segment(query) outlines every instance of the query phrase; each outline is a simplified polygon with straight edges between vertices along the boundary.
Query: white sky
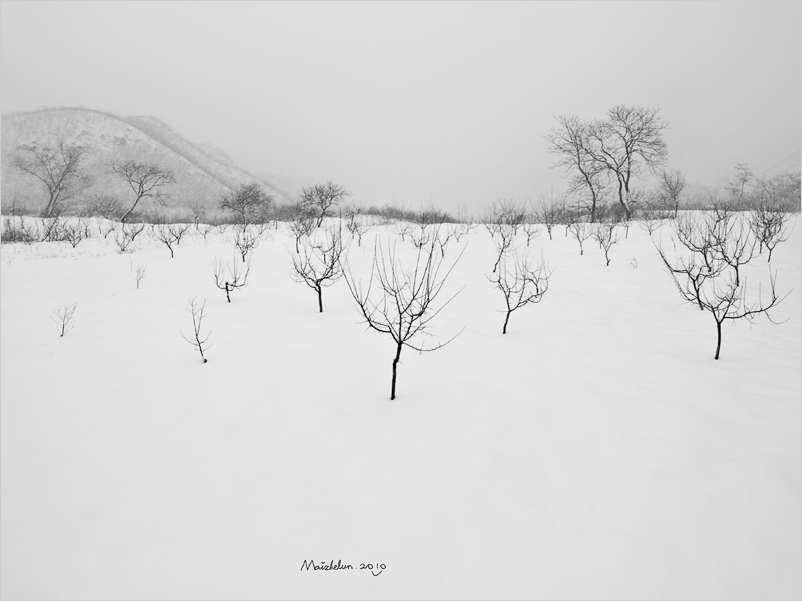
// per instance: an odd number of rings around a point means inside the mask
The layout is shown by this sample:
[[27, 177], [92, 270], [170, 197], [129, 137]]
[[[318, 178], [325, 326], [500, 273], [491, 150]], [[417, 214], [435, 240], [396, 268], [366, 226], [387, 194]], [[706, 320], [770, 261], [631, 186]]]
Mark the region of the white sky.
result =
[[477, 206], [497, 198], [534, 199], [538, 192], [565, 186], [543, 139], [558, 114], [573, 113], [585, 118], [599, 118], [615, 104], [657, 106], [671, 127], [665, 136], [671, 152], [670, 167], [684, 170], [690, 183], [713, 184], [733, 174], [736, 162], [746, 162], [758, 174], [801, 149], [802, 10], [800, 2], [238, 2], [0, 2], [0, 108], [4, 113], [50, 106], [81, 106], [120, 114], [157, 116], [190, 140], [220, 147], [246, 168], [314, 179], [329, 177], [351, 189], [361, 203], [403, 202], [413, 208], [431, 201], [442, 207]]

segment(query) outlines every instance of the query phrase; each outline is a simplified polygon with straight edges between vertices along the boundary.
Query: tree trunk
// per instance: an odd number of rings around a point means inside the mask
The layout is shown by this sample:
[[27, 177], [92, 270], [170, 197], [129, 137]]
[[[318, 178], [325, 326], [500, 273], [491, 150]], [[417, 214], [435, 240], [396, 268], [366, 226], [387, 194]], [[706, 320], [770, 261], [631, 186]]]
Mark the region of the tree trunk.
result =
[[137, 205], [141, 198], [142, 197], [138, 197], [135, 201], [132, 206], [132, 207], [127, 210], [120, 219], [120, 223], [124, 223], [127, 218], [133, 211]]
[[318, 300], [319, 308], [319, 312], [323, 313], [322, 293], [322, 289], [323, 288], [319, 287], [317, 288]]
[[506, 334], [506, 331], [509, 319], [511, 312], [509, 309], [506, 314], [505, 321], [503, 327], [503, 334]]
[[715, 356], [715, 360], [719, 360], [720, 352], [722, 333], [722, 322], [716, 320], [717, 330], [717, 344]]
[[[619, 202], [621, 206], [624, 210], [625, 214], [627, 220], [631, 219], [631, 212], [624, 198], [624, 191], [625, 191], [623, 183], [619, 176], [619, 183], [618, 190]], [[628, 195], [628, 190], [626, 190], [626, 191]]]
[[397, 352], [392, 364], [392, 373], [391, 396], [391, 400], [394, 400], [396, 397], [395, 390], [396, 392], [397, 365], [399, 361], [402, 348], [402, 344], [400, 342], [397, 346]]
[[58, 199], [58, 194], [51, 192], [49, 201], [43, 213], [43, 217], [49, 218], [53, 216]]

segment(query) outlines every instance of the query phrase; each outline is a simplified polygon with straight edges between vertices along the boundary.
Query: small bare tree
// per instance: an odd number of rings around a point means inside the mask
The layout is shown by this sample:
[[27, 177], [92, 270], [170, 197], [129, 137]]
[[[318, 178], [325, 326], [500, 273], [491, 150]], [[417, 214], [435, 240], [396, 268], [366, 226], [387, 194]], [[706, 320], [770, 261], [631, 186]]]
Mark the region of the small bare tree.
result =
[[62, 337], [74, 328], [74, 313], [78, 303], [73, 304], [59, 309], [54, 309], [51, 315], [51, 319], [56, 323], [59, 332], [59, 336]]
[[296, 253], [300, 252], [299, 248], [300, 242], [303, 237], [308, 236], [316, 227], [317, 219], [314, 213], [305, 205], [299, 203], [292, 206], [289, 211], [291, 217], [288, 226], [295, 239], [295, 245]]
[[137, 289], [139, 289], [141, 281], [144, 279], [147, 265], [138, 265], [137, 268], [135, 277], [136, 281]]
[[423, 336], [431, 335], [429, 329], [432, 321], [440, 312], [459, 292], [450, 297], [440, 306], [435, 305], [447, 279], [460, 257], [448, 269], [444, 275], [440, 275], [443, 259], [434, 252], [434, 245], [418, 248], [414, 263], [405, 268], [398, 259], [394, 244], [387, 252], [378, 241], [375, 247], [370, 279], [366, 291], [354, 279], [347, 265], [343, 270], [350, 292], [369, 328], [391, 337], [395, 345], [395, 355], [392, 362], [391, 401], [396, 398], [397, 367], [404, 345], [419, 352], [430, 352], [442, 348], [453, 340], [456, 336], [443, 343], [428, 347], [416, 341]]
[[153, 234], [156, 239], [166, 245], [171, 254], [171, 258], [174, 258], [174, 251], [173, 246], [178, 243], [178, 239], [174, 230], [170, 225], [161, 223], [163, 224], [156, 224], [152, 225]]
[[413, 228], [410, 234], [410, 238], [413, 244], [417, 248], [422, 248], [432, 243], [434, 239], [433, 236], [433, 228], [428, 226], [425, 224], [418, 224], [418, 226]]
[[58, 212], [54, 217], [48, 218], [43, 217], [39, 218], [39, 240], [42, 242], [57, 242], [62, 240], [64, 224]]
[[342, 277], [341, 258], [349, 245], [343, 243], [341, 230], [332, 227], [327, 230], [322, 240], [303, 239], [302, 252], [292, 256], [293, 270], [290, 274], [293, 280], [298, 283], [304, 283], [317, 293], [319, 312], [323, 312], [322, 291], [324, 287], [331, 286]]
[[121, 252], [125, 252], [133, 243], [138, 235], [143, 232], [146, 227], [144, 223], [138, 224], [123, 223], [120, 229], [115, 231], [115, 241], [120, 249]]
[[593, 238], [597, 241], [604, 252], [607, 267], [610, 263], [610, 258], [609, 254], [611, 249], [620, 239], [616, 223], [596, 223], [593, 227], [592, 234]]
[[65, 223], [61, 231], [60, 239], [70, 244], [75, 249], [79, 243], [84, 240], [91, 237], [91, 231], [88, 222], [80, 218], [77, 222]]
[[728, 320], [746, 319], [751, 322], [759, 314], [766, 314], [770, 321], [769, 311], [786, 297], [779, 298], [776, 292], [776, 275], [769, 274], [770, 298], [764, 301], [759, 287], [756, 301], [747, 302], [747, 283], [745, 278], [739, 278], [736, 271], [721, 254], [721, 239], [723, 223], [719, 216], [697, 224], [692, 237], [687, 236], [688, 228], [678, 225], [674, 227], [674, 232], [683, 231], [683, 237], [677, 235], [673, 243], [676, 251], [676, 240], [691, 254], [672, 261], [660, 246], [656, 248], [676, 287], [683, 299], [710, 313], [716, 322], [717, 340], [715, 359], [719, 360], [722, 338], [722, 324]]
[[230, 292], [234, 290], [246, 286], [250, 269], [250, 260], [247, 261], [244, 272], [239, 268], [236, 259], [232, 262], [231, 266], [224, 266], [215, 259], [213, 263], [213, 271], [215, 283], [218, 288], [225, 291], [228, 303], [231, 303]]
[[540, 231], [540, 227], [537, 223], [537, 218], [535, 214], [528, 214], [526, 219], [522, 225], [523, 230], [526, 235], [526, 246], [529, 247], [531, 241], [539, 235]]
[[395, 224], [394, 229], [395, 233], [401, 237], [401, 241], [405, 243], [406, 236], [412, 236], [415, 227], [412, 223], [405, 221], [400, 221]]
[[542, 258], [539, 264], [533, 267], [528, 256], [516, 253], [512, 261], [512, 270], [508, 265], [509, 261], [505, 261], [501, 264], [497, 276], [488, 278], [504, 296], [506, 307], [502, 334], [506, 334], [510, 315], [516, 310], [528, 304], [539, 303], [548, 289], [549, 281], [551, 274]]
[[361, 212], [354, 207], [351, 207], [346, 214], [346, 228], [354, 239], [355, 237], [358, 242], [358, 247], [361, 247], [361, 241], [363, 236], [370, 228], [368, 224], [361, 217]]
[[774, 248], [781, 242], [787, 240], [791, 232], [787, 226], [792, 214], [772, 202], [761, 199], [756, 205], [750, 216], [750, 227], [759, 245], [759, 252], [762, 253], [764, 245], [768, 251], [768, 262], [770, 262]]
[[583, 247], [584, 241], [591, 237], [593, 231], [588, 223], [584, 221], [578, 220], [569, 224], [567, 228], [577, 240], [580, 246], [580, 255], [584, 255], [584, 249]]
[[202, 305], [198, 305], [195, 298], [189, 301], [189, 306], [186, 310], [192, 315], [193, 325], [193, 335], [190, 339], [181, 332], [182, 337], [189, 343], [199, 352], [204, 364], [208, 362], [203, 352], [208, 350], [212, 346], [206, 344], [211, 334], [211, 331], [204, 336], [201, 333], [202, 325], [202, 321], [205, 316], [204, 312], [206, 303], [205, 299]]
[[251, 231], [249, 225], [238, 225], [237, 224], [232, 242], [242, 258], [244, 263], [248, 254], [257, 247], [260, 241], [259, 233]]
[[105, 240], [109, 234], [116, 232], [116, 225], [114, 221], [109, 220], [105, 219], [101, 219], [98, 224], [98, 232]]

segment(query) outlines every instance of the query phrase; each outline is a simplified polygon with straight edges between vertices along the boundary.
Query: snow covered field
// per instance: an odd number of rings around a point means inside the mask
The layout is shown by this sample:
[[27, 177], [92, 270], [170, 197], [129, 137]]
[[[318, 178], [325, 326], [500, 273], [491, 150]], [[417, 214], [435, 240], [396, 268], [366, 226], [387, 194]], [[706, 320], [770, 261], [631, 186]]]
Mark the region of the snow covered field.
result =
[[[580, 257], [578, 243], [557, 226], [552, 241], [543, 229], [530, 248], [554, 270], [544, 301], [513, 313], [506, 336], [501, 334], [503, 297], [488, 281], [496, 249], [483, 227], [447, 247], [446, 263], [466, 247], [443, 292], [463, 290], [433, 323], [440, 340], [462, 333], [438, 353], [402, 353], [396, 401], [389, 401], [392, 341], [364, 326], [343, 280], [323, 292], [323, 314], [312, 290], [289, 279], [293, 238], [280, 231], [267, 234], [254, 252], [249, 283], [227, 299], [212, 281], [213, 259], [231, 260], [235, 251], [225, 235], [185, 237], [172, 258], [164, 244], [139, 237], [133, 251], [122, 254], [111, 238], [86, 240], [73, 249], [66, 243], [2, 245], [0, 424], [0, 593], [4, 599], [107, 599], [694, 598], [801, 598], [802, 589], [802, 227], [795, 216], [793, 236], [773, 251], [779, 293], [792, 292], [772, 314], [775, 321], [725, 323], [721, 359], [715, 362], [715, 325], [711, 316], [682, 301], [646, 233], [635, 225], [613, 250], [610, 267], [591, 239]], [[193, 330], [186, 303], [206, 299], [205, 330], [211, 331], [207, 365], [181, 336]], [[348, 255], [356, 275], [367, 276], [375, 236], [392, 237], [392, 227], [374, 227]], [[61, 339], [49, 317], [53, 310], [76, 302], [75, 328]], [[767, 279], [765, 254], [745, 269], [750, 280]], [[354, 570], [306, 570], [310, 563], [352, 565]], [[398, 241], [399, 254], [412, 257], [414, 246]], [[144, 264], [147, 274], [137, 290], [134, 272]]]

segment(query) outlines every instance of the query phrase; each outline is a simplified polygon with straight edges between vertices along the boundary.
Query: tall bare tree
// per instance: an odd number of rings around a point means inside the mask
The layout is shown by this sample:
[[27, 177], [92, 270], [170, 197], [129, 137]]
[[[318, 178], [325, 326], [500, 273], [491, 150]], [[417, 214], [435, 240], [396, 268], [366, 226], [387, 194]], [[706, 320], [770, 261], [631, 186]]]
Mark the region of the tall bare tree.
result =
[[351, 194], [342, 186], [329, 181], [325, 183], [302, 188], [300, 199], [301, 204], [316, 211], [317, 215], [317, 222], [316, 227], [320, 227], [324, 219], [331, 215], [330, 210]]
[[248, 184], [242, 184], [234, 191], [223, 195], [220, 201], [220, 207], [224, 210], [230, 211], [234, 216], [237, 224], [244, 226], [256, 223], [263, 223], [267, 220], [270, 208], [274, 203], [274, 197], [266, 193], [258, 182]]
[[672, 210], [673, 218], [677, 217], [679, 209], [679, 197], [685, 187], [685, 177], [679, 170], [663, 170], [660, 175], [657, 194], [660, 203], [664, 209]]
[[162, 206], [167, 204], [167, 195], [162, 192], [162, 187], [175, 182], [174, 174], [169, 170], [152, 163], [142, 163], [132, 160], [113, 162], [110, 166], [110, 171], [127, 183], [134, 193], [135, 197], [133, 204], [119, 219], [123, 224], [143, 198], [150, 198]]
[[559, 157], [555, 167], [562, 167], [571, 176], [568, 193], [576, 198], [580, 206], [589, 212], [591, 224], [596, 222], [598, 205], [603, 202], [606, 195], [605, 165], [596, 159], [590, 151], [591, 145], [591, 125], [572, 115], [561, 115], [556, 118], [557, 123], [545, 137], [549, 144], [549, 152]]
[[54, 217], [60, 213], [64, 203], [91, 185], [92, 179], [81, 170], [81, 162], [86, 152], [86, 148], [78, 145], [70, 145], [59, 139], [54, 146], [19, 145], [11, 163], [15, 168], [36, 178], [46, 187], [48, 194], [48, 201], [41, 215], [46, 218]]
[[644, 166], [653, 173], [664, 164], [668, 156], [668, 149], [662, 134], [669, 126], [661, 119], [658, 108], [618, 105], [608, 110], [607, 119], [596, 121], [588, 126], [588, 145], [586, 149], [592, 162], [602, 167], [617, 185], [618, 202], [627, 220], [632, 218], [631, 202], [633, 178], [641, 175]]

